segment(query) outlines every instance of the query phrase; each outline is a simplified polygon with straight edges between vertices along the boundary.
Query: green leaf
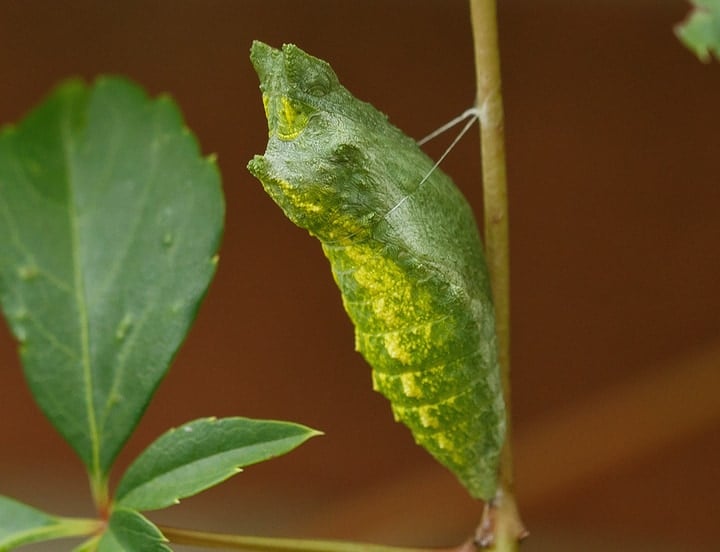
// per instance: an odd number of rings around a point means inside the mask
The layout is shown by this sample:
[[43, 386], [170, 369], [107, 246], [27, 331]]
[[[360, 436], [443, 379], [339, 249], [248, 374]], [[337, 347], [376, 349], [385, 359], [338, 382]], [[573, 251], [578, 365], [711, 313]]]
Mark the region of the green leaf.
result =
[[101, 78], [90, 88], [75, 80], [65, 83], [16, 127], [5, 128], [0, 134], [0, 302], [20, 348], [26, 378], [40, 407], [85, 463], [95, 481], [103, 481], [120, 448], [132, 432], [188, 330], [215, 269], [224, 209], [218, 172], [213, 160], [203, 159], [175, 104], [166, 97], [152, 100], [137, 86], [119, 78]]
[[297, 424], [235, 417], [217, 420], [213, 418], [199, 419], [165, 433], [147, 448], [133, 463], [121, 479], [116, 492], [116, 503], [121, 506], [141, 510], [159, 509], [176, 503], [181, 499], [198, 493], [238, 473], [242, 467], [257, 463], [288, 452], [320, 432]]
[[83, 542], [72, 550], [72, 552], [96, 552], [98, 544], [103, 535], [99, 534]]
[[156, 526], [136, 511], [121, 508], [113, 511], [107, 529], [98, 543], [97, 552], [167, 552], [171, 550], [166, 544], [167, 540]]
[[688, 49], [692, 50], [700, 60], [707, 63], [713, 54], [720, 61], [720, 0], [693, 0], [694, 6], [685, 21], [675, 27], [675, 33]]
[[41, 511], [4, 496], [0, 495], [0, 552], [4, 552], [23, 545], [32, 543], [60, 538], [91, 534], [97, 527], [97, 522], [93, 520], [69, 519], [52, 516]]

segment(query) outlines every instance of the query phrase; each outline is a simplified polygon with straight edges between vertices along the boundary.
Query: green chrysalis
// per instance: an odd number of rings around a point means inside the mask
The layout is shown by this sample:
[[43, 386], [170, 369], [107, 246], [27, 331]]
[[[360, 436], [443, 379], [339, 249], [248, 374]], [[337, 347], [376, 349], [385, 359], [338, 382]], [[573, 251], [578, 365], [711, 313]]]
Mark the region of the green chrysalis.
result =
[[270, 136], [265, 154], [250, 161], [249, 169], [290, 219], [320, 240], [342, 294], [344, 306], [355, 326], [356, 346], [373, 368], [373, 386], [390, 400], [395, 418], [408, 426], [419, 443], [458, 477], [473, 497], [488, 500], [495, 494], [499, 453], [504, 438], [505, 418], [497, 358], [493, 308], [480, 238], [471, 208], [447, 175], [438, 170], [412, 139], [390, 124], [382, 113], [353, 97], [339, 82], [330, 65], [289, 44], [278, 50], [255, 41], [250, 57], [259, 76]]

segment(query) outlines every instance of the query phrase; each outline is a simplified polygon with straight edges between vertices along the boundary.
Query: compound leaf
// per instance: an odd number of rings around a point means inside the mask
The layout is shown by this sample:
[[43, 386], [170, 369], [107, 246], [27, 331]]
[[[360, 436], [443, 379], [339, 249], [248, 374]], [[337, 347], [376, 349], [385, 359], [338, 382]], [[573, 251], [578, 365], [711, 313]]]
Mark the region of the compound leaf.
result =
[[700, 60], [706, 63], [710, 61], [713, 55], [720, 60], [720, 0], [693, 0], [694, 7], [685, 21], [675, 27], [675, 33], [684, 45], [694, 52]]
[[22, 545], [66, 537], [90, 534], [96, 527], [97, 523], [93, 520], [75, 520], [56, 517], [4, 496], [0, 495], [0, 552], [5, 552]]
[[116, 492], [116, 503], [121, 506], [141, 510], [159, 509], [176, 503], [181, 499], [198, 493], [238, 473], [243, 467], [285, 454], [319, 432], [300, 425], [276, 421], [266, 421], [235, 417], [220, 419], [209, 418], [196, 420], [180, 427], [168, 431], [147, 448], [133, 463], [121, 479]]
[[97, 552], [168, 552], [172, 549], [166, 544], [167, 540], [156, 526], [139, 513], [130, 509], [120, 508], [113, 511], [106, 530], [99, 542], [97, 548]]
[[213, 160], [203, 159], [175, 104], [168, 98], [149, 99], [139, 87], [120, 78], [100, 78], [91, 88], [78, 81], [67, 81], [16, 127], [4, 128], [0, 134], [0, 301], [14, 336], [18, 339], [25, 375], [38, 405], [85, 463], [94, 481], [102, 484], [116, 455], [136, 425], [193, 320], [200, 301], [214, 273], [224, 211], [219, 175]]

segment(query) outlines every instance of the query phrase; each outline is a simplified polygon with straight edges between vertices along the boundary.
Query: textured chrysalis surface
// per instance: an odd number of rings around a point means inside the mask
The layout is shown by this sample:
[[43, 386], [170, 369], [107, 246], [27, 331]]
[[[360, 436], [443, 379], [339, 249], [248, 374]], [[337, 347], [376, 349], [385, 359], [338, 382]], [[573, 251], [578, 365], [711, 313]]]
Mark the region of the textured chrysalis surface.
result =
[[425, 181], [434, 164], [413, 141], [389, 123], [384, 115], [367, 103], [357, 100], [342, 86], [328, 64], [289, 44], [279, 50], [255, 41], [250, 57], [258, 74], [269, 128], [267, 151], [249, 162], [249, 169], [290, 219], [320, 240], [342, 294], [343, 303], [355, 327], [356, 347], [373, 368], [373, 386], [390, 400], [395, 418], [409, 426], [416, 441], [457, 476], [473, 497], [488, 500], [495, 492], [499, 452], [504, 438], [505, 420], [496, 350], [494, 320], [488, 277], [477, 227], [469, 205], [447, 175], [436, 169]]

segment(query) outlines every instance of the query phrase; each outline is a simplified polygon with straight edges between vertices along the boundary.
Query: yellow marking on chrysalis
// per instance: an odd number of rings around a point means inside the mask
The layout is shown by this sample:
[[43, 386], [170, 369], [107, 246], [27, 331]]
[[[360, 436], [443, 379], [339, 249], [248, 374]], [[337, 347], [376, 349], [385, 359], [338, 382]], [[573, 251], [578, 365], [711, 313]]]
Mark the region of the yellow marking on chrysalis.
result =
[[287, 123], [289, 127], [293, 127], [298, 114], [295, 110], [290, 101], [287, 97], [281, 97], [281, 102], [283, 109], [283, 114]]
[[280, 99], [282, 109], [278, 116], [278, 135], [281, 139], [290, 140], [297, 138], [305, 128], [309, 119], [308, 114], [294, 106], [292, 101], [288, 98], [283, 96]]
[[412, 357], [409, 351], [404, 347], [402, 338], [396, 331], [391, 333], [387, 333], [384, 337], [384, 342], [386, 350], [391, 357], [405, 364], [409, 364], [412, 360]]
[[438, 428], [440, 424], [439, 420], [430, 407], [419, 407], [417, 410], [419, 417], [420, 422], [424, 428]]
[[265, 94], [262, 95], [262, 100], [264, 111], [266, 118], [266, 119], [270, 120], [269, 107], [269, 97]]
[[424, 393], [421, 385], [418, 385], [417, 380], [418, 376], [414, 373], [410, 372], [411, 373], [405, 373], [400, 375], [400, 379], [404, 395], [410, 398], [421, 398]]
[[452, 441], [448, 439], [445, 433], [437, 433], [434, 437], [439, 448], [445, 450], [451, 450], [455, 449], [455, 445]]
[[307, 125], [311, 108], [300, 103], [294, 102], [289, 98], [284, 96], [274, 99], [263, 93], [263, 105], [266, 117], [268, 121], [269, 135], [276, 134], [279, 139], [286, 140], [292, 140], [298, 137]]
[[336, 245], [346, 245], [350, 244], [367, 230], [367, 226], [358, 221], [355, 217], [346, 215], [340, 213], [336, 213], [332, 223], [332, 227], [327, 233], [327, 240]]
[[390, 375], [374, 370], [372, 376], [372, 381], [374, 390], [383, 392], [388, 391], [396, 387], [397, 380], [399, 379], [401, 389], [404, 395], [409, 398], [422, 398], [424, 394], [421, 385], [418, 385], [417, 374], [413, 373], [405, 373], [398, 375]]
[[[399, 406], [393, 405], [393, 410], [398, 420], [408, 423], [416, 419], [424, 429], [437, 429], [441, 427], [441, 422], [437, 415], [435, 406], [431, 405], [413, 407]], [[432, 438], [433, 442], [438, 440], [437, 434], [433, 434]], [[446, 447], [442, 448], [448, 448], [449, 441], [445, 441]]]
[[323, 207], [316, 202], [308, 201], [305, 194], [295, 186], [284, 180], [278, 179], [277, 184], [284, 197], [295, 207], [298, 209], [306, 212], [319, 213], [323, 211]]
[[434, 319], [432, 297], [429, 291], [417, 286], [410, 277], [396, 262], [381, 255], [366, 245], [357, 245], [344, 248], [344, 254], [348, 256], [350, 264], [357, 267], [354, 277], [358, 284], [365, 289], [370, 308], [376, 320], [363, 329], [369, 332], [375, 330], [379, 333], [384, 333], [383, 342], [388, 356], [404, 364], [409, 364], [419, 360], [417, 354], [424, 356], [430, 349], [427, 342], [431, 336], [431, 323], [421, 328], [416, 326], [412, 331], [404, 331], [412, 321]]
[[415, 289], [413, 283], [406, 273], [393, 261], [380, 255], [368, 246], [361, 245], [348, 247], [344, 250], [353, 264], [358, 267], [354, 276], [359, 285], [367, 290], [371, 299], [371, 304], [374, 314], [390, 327], [398, 328], [404, 326], [409, 321], [426, 318], [423, 314], [429, 314], [432, 310], [431, 297], [428, 292]]

